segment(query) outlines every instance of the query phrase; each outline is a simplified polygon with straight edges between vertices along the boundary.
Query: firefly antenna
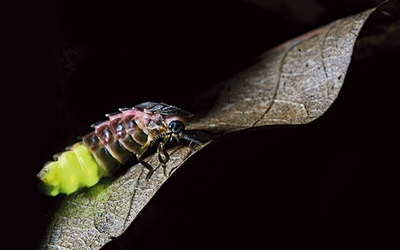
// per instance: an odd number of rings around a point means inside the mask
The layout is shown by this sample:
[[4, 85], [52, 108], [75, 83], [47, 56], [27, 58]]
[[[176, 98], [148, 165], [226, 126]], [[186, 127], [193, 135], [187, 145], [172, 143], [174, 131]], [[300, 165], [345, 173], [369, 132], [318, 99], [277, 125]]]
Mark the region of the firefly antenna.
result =
[[203, 143], [197, 140], [182, 133], [181, 132], [180, 137], [190, 142], [196, 143], [197, 145], [202, 146], [203, 144]]

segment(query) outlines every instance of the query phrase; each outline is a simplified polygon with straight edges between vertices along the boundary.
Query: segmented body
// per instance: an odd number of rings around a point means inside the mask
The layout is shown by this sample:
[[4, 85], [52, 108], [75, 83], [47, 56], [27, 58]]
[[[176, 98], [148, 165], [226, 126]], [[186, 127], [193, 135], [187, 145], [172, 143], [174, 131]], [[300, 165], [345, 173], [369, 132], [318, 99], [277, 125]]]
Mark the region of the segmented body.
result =
[[154, 169], [151, 165], [142, 160], [142, 156], [153, 143], [158, 142], [158, 149], [160, 163], [164, 168], [169, 158], [164, 146], [167, 141], [183, 139], [199, 144], [200, 142], [182, 133], [186, 123], [192, 114], [179, 108], [164, 103], [146, 102], [137, 105], [132, 108], [128, 108], [120, 109], [120, 112], [108, 115], [109, 120], [97, 123], [93, 125], [94, 131], [82, 137], [82, 141], [75, 144], [67, 151], [57, 155], [55, 161], [47, 163], [39, 173], [38, 177], [42, 180], [46, 187], [46, 194], [53, 196], [60, 194], [58, 193], [71, 194], [84, 187], [90, 187], [96, 184], [103, 177], [112, 175], [119, 166], [127, 164], [134, 157], [150, 171], [145, 178], [149, 179], [153, 173]]

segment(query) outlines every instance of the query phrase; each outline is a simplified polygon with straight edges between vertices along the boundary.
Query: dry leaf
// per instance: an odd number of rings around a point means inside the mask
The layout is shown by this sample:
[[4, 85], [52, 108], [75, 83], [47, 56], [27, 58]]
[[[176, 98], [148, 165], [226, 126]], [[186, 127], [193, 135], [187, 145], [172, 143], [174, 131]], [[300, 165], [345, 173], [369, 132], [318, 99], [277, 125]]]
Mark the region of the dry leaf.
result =
[[338, 20], [321, 28], [294, 39], [261, 55], [258, 61], [255, 65], [241, 73], [226, 83], [216, 103], [209, 113], [197, 123], [191, 125], [191, 129], [207, 129], [216, 132], [227, 132], [249, 128], [274, 124], [306, 124], [318, 118], [327, 110], [337, 97], [344, 80], [350, 62], [355, 41], [362, 26], [372, 10], [369, 10], [354, 16]]
[[[168, 165], [170, 171], [175, 171], [194, 154], [217, 138], [213, 135], [201, 131], [224, 134], [244, 129], [274, 124], [305, 124], [311, 122], [324, 114], [338, 96], [349, 66], [357, 36], [373, 9], [350, 17], [338, 20], [321, 28], [294, 39], [261, 55], [255, 65], [224, 83], [214, 106], [198, 120], [189, 125], [189, 129], [196, 130], [197, 138], [205, 142], [202, 148], [193, 149], [183, 145], [170, 149], [171, 159]], [[122, 235], [135, 218], [168, 178], [164, 176], [161, 168], [156, 170], [150, 181], [145, 181], [146, 171], [141, 164], [137, 164], [122, 175], [113, 180], [105, 180], [89, 190], [66, 197], [56, 214], [43, 244], [43, 249], [99, 249], [114, 238]], [[158, 166], [157, 154], [154, 154], [146, 159], [151, 165]]]

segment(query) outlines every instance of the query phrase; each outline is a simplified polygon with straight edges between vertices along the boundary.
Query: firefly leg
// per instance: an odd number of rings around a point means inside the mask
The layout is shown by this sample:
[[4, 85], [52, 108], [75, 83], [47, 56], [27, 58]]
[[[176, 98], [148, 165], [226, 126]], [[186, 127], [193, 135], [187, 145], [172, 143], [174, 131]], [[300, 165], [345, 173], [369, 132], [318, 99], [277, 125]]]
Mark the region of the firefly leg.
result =
[[136, 154], [136, 158], [138, 159], [139, 163], [140, 163], [146, 168], [150, 171], [149, 172], [146, 176], [146, 180], [149, 180], [151, 177], [155, 169], [148, 163], [144, 161], [141, 157], [147, 150], [150, 144], [150, 141], [148, 141], [140, 148], [139, 149]]
[[170, 137], [168, 136], [166, 137], [165, 137], [163, 141], [159, 143], [158, 147], [157, 148], [158, 157], [161, 164], [163, 168], [164, 174], [166, 176], [168, 176], [166, 172], [166, 163], [169, 161], [170, 157], [166, 150], [164, 146], [167, 141], [168, 143], [168, 141]]

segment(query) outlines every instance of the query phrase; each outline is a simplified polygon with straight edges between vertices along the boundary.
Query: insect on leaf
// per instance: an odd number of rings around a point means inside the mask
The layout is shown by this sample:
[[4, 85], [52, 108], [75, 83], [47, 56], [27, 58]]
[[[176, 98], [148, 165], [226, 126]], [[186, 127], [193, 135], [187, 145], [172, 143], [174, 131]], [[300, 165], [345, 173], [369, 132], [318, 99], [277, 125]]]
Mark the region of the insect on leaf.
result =
[[[187, 130], [197, 131], [196, 137], [205, 144], [192, 148], [184, 145], [180, 145], [169, 149], [170, 160], [167, 165], [167, 172], [175, 171], [194, 154], [216, 139], [207, 133], [226, 134], [244, 129], [275, 124], [305, 124], [313, 121], [325, 113], [338, 96], [351, 60], [354, 46], [361, 28], [375, 8], [334, 22], [302, 36], [293, 39], [261, 55], [255, 64], [223, 84], [213, 107], [204, 115], [187, 126]], [[104, 180], [88, 190], [67, 196], [55, 214], [51, 225], [42, 245], [43, 249], [99, 249], [108, 242], [124, 233], [135, 218], [168, 178], [164, 174], [162, 168], [157, 168], [150, 179], [145, 181], [147, 170], [140, 162], [113, 180]], [[159, 166], [159, 156], [155, 153], [144, 160], [154, 166]]]

